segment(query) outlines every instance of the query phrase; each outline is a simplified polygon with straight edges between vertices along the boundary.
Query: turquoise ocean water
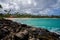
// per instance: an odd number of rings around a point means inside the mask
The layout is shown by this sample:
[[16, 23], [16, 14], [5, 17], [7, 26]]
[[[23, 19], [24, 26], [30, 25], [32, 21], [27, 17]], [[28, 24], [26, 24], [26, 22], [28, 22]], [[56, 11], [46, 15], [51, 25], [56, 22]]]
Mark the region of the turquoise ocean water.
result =
[[42, 28], [48, 29], [49, 31], [56, 32], [60, 34], [60, 18], [16, 18], [12, 20], [20, 23], [29, 25], [33, 27]]

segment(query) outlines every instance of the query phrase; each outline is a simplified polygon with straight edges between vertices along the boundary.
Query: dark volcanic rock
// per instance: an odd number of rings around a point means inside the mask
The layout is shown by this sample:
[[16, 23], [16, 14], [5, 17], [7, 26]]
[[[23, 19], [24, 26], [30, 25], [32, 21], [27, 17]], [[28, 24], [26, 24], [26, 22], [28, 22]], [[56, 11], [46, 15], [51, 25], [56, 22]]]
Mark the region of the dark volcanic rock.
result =
[[59, 36], [60, 38], [60, 35], [57, 34], [49, 31], [45, 29], [37, 28], [32, 27], [25, 24], [23, 24], [11, 21], [11, 20], [4, 19], [0, 19], [0, 40], [60, 40]]

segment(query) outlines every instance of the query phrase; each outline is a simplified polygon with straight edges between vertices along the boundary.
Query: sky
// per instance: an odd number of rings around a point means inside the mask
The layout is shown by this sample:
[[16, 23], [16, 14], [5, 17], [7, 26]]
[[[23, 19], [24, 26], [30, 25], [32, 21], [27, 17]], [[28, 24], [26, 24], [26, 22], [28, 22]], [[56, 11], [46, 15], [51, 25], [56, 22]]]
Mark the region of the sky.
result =
[[0, 12], [4, 10], [10, 10], [11, 9], [12, 10], [11, 13], [17, 12], [24, 13], [28, 13], [38, 15], [36, 14], [47, 15], [60, 15], [60, 0], [0, 0], [0, 4], [1, 4], [3, 8], [4, 9], [0, 11]]

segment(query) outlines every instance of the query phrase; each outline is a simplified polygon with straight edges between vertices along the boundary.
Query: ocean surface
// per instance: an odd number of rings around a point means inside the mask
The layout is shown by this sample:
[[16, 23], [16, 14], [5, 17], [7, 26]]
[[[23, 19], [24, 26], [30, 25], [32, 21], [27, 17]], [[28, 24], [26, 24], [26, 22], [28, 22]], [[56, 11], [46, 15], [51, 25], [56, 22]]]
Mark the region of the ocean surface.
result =
[[13, 19], [12, 17], [12, 20], [20, 23], [29, 25], [33, 27], [42, 28], [48, 29], [49, 31], [58, 33], [59, 35], [60, 33], [60, 18], [15, 18]]

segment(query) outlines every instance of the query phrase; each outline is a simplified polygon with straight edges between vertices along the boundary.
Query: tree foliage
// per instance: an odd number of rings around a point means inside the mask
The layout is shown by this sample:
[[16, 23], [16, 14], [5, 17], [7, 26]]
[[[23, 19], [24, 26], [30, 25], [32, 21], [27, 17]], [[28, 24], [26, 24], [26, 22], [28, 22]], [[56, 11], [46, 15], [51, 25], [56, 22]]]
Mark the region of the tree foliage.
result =
[[2, 5], [0, 5], [0, 8], [2, 8]]

